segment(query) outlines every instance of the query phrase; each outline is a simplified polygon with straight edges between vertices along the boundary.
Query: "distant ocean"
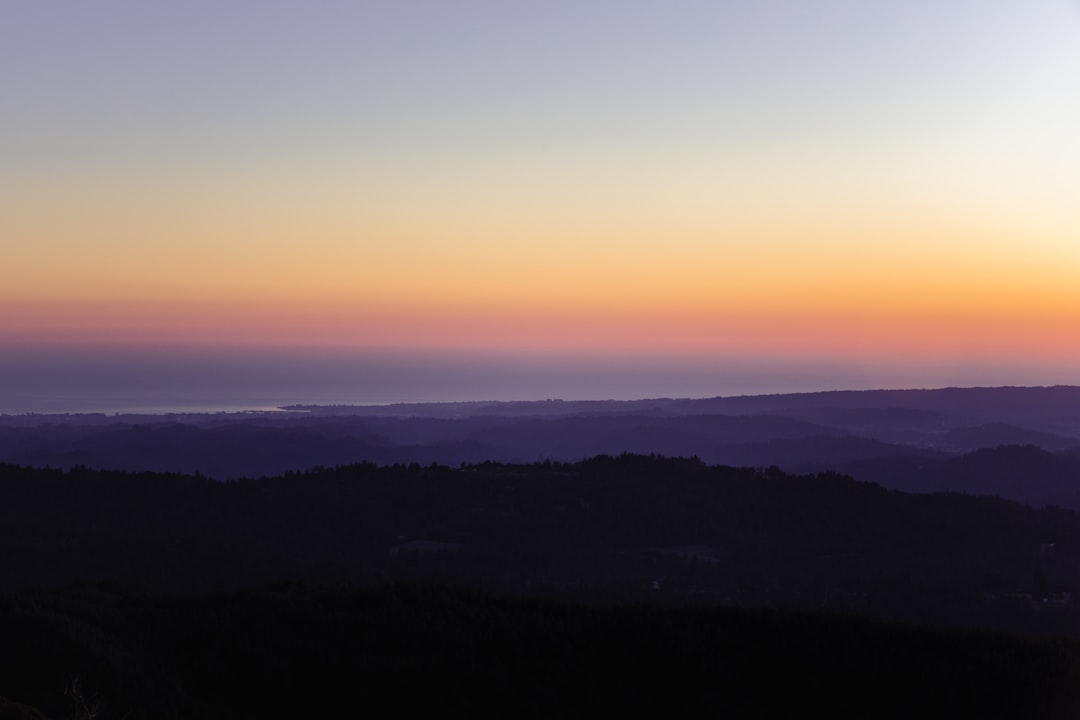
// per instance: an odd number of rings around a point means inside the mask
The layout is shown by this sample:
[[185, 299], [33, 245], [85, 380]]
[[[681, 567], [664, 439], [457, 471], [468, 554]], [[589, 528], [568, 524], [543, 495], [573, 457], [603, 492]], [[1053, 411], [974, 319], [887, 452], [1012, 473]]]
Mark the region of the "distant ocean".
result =
[[[404, 395], [393, 398], [366, 398], [343, 393], [295, 394], [243, 397], [203, 397], [180, 393], [174, 396], [157, 395], [133, 396], [81, 395], [33, 396], [0, 396], [0, 415], [52, 414], [157, 415], [184, 414], [255, 413], [283, 412], [285, 408], [297, 406], [365, 405], [370, 406], [403, 403], [433, 403], [483, 400], [488, 401], [543, 400], [549, 398], [515, 394], [496, 395], [488, 394], [471, 397], [454, 395], [436, 396], [418, 396]], [[639, 399], [643, 397], [659, 397], [663, 395], [635, 395], [626, 397], [571, 395], [558, 395], [559, 399]]]
[[370, 405], [425, 402], [541, 400], [548, 399], [582, 400], [707, 397], [849, 389], [962, 386], [1078, 384], [1075, 370], [1064, 373], [1035, 369], [972, 366], [885, 368], [878, 366], [781, 358], [751, 360], [719, 357], [518, 355], [410, 351], [406, 352], [225, 350], [143, 349], [0, 349], [0, 414], [51, 413], [199, 413], [272, 411], [286, 405]]
[[136, 414], [217, 413], [271, 412], [280, 410], [280, 405], [294, 403], [275, 403], [269, 400], [228, 398], [154, 397], [98, 397], [54, 396], [50, 397], [0, 397], [0, 415], [45, 414]]

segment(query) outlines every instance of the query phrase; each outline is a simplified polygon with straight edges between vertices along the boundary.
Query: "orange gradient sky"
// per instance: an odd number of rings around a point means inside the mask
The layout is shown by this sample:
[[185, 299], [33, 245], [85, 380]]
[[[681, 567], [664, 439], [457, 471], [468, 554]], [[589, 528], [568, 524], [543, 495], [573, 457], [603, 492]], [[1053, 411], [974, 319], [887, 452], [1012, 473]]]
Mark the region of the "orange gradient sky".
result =
[[122, 2], [16, 3], [0, 34], [1, 202], [4, 282], [0, 284], [0, 347], [231, 347], [452, 351], [806, 359], [864, 363], [990, 362], [1052, 368], [1029, 383], [1080, 382], [1080, 277], [1080, 13], [1072, 3], [945, 0], [886, 4], [829, 0], [809, 10], [796, 0], [762, 2], [578, 3], [411, 2], [197, 3], [167, 9]]

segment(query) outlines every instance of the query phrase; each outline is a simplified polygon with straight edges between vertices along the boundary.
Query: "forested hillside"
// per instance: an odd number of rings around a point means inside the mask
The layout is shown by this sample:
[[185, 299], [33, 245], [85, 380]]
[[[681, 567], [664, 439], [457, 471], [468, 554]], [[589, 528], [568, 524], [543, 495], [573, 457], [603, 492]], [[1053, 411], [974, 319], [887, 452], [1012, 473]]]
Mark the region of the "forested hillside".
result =
[[[64, 586], [72, 582], [107, 580], [173, 593], [233, 591], [288, 579], [323, 584], [436, 581], [506, 592], [594, 601], [636, 601], [841, 609], [911, 620], [1003, 628], [1028, 633], [1078, 633], [1080, 624], [1067, 594], [1080, 586], [1080, 514], [1058, 508], [1035, 509], [1000, 499], [955, 494], [905, 494], [835, 474], [791, 475], [775, 469], [743, 469], [708, 465], [698, 460], [626, 455], [569, 463], [380, 466], [361, 464], [227, 483], [194, 476], [77, 469], [66, 471], [0, 465], [0, 589]], [[1031, 610], [1045, 598], [1050, 611]]]

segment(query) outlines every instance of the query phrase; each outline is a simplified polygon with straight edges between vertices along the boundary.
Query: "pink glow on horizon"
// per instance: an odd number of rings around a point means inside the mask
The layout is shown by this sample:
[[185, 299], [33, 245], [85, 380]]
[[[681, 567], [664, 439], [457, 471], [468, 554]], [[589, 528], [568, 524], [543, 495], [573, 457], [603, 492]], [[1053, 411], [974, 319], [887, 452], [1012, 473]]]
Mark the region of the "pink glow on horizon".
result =
[[455, 310], [350, 312], [340, 309], [286, 307], [201, 307], [153, 306], [149, 303], [140, 307], [125, 306], [106, 313], [102, 308], [85, 307], [77, 311], [42, 310], [4, 317], [3, 346], [99, 346], [244, 347], [389, 349], [425, 348], [459, 352], [524, 352], [544, 354], [639, 353], [662, 355], [767, 357], [776, 356], [847, 359], [864, 361], [992, 359], [1001, 362], [1063, 362], [1080, 355], [1080, 335], [1070, 331], [1075, 325], [1070, 317], [986, 316], [942, 313], [938, 316], [823, 315], [819, 313], [694, 314], [585, 312], [574, 315], [551, 313], [465, 313]]

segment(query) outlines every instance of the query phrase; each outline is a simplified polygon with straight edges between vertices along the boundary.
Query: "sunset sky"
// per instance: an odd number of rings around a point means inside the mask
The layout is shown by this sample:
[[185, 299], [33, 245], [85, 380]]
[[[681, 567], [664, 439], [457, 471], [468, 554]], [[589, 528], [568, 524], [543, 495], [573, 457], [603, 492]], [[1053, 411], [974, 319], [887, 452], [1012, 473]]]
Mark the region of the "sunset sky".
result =
[[[1080, 3], [1075, 0], [804, 0], [286, 1], [6, 0], [0, 30], [0, 346], [1, 394], [19, 394], [44, 360], [152, 357], [269, 357], [341, 364], [479, 357], [479, 379], [438, 396], [514, 394], [483, 383], [483, 373], [508, 365], [543, 376], [546, 358], [577, 384], [535, 384], [535, 393], [654, 395], [862, 386], [1080, 383]], [[646, 368], [638, 385], [615, 388], [579, 380], [629, 365]], [[708, 384], [709, 375], [772, 367], [771, 382]]]

